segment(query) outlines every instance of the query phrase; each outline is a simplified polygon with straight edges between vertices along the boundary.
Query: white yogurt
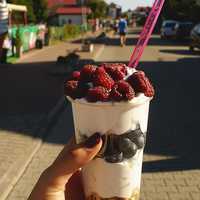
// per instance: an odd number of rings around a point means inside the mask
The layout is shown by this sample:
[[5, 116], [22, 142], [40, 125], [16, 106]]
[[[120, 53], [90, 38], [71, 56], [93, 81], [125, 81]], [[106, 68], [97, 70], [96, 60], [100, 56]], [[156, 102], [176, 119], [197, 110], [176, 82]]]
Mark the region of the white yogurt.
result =
[[[84, 98], [74, 100], [68, 97], [72, 104], [74, 121], [75, 131], [77, 142], [82, 142], [83, 137], [84, 135], [88, 137], [97, 132], [104, 134], [115, 134], [120, 135], [125, 133], [130, 130], [136, 130], [138, 122], [143, 133], [147, 132], [149, 105], [151, 98], [144, 96], [144, 94], [140, 94], [132, 100], [127, 102], [99, 102], [93, 103], [87, 102]], [[83, 179], [86, 196], [90, 196], [94, 193], [98, 194], [102, 198], [109, 198], [113, 197], [130, 198], [135, 190], [139, 191], [140, 187], [143, 154], [143, 150], [138, 150], [137, 154], [133, 157], [120, 163], [107, 163], [104, 159], [98, 158], [90, 162], [87, 166], [83, 168]]]

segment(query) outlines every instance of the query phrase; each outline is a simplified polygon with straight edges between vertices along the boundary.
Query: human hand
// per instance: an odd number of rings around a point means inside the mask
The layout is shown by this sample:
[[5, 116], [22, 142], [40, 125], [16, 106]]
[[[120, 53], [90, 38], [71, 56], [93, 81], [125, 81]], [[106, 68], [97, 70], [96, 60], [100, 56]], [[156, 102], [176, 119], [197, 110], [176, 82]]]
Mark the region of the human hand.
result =
[[88, 139], [85, 143], [78, 145], [75, 144], [75, 140], [73, 139], [67, 144], [58, 156], [51, 166], [44, 171], [39, 179], [32, 192], [28, 200], [85, 200], [84, 196], [82, 184], [81, 179], [81, 173], [80, 168], [84, 166], [92, 160], [100, 150], [102, 145], [102, 140], [100, 134], [96, 133]]

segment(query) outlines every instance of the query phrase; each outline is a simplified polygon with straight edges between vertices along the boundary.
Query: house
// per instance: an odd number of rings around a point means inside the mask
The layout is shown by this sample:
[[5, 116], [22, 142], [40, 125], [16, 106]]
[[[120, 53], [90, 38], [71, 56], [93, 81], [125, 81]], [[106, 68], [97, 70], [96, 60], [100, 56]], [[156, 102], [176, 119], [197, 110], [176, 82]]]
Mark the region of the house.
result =
[[152, 7], [146, 6], [147, 7], [140, 6], [138, 7], [134, 10], [134, 14], [138, 16], [146, 16], [144, 17], [148, 16], [149, 12], [150, 14], [151, 8]]
[[111, 3], [109, 7], [108, 14], [108, 16], [112, 18], [112, 19], [116, 19], [116, 18], [120, 17], [121, 13], [122, 15], [122, 10], [121, 6], [117, 5], [113, 3]]
[[91, 9], [85, 6], [84, 5], [84, 0], [48, 0], [49, 14], [49, 23], [52, 25], [62, 26], [66, 24], [75, 24], [80, 25], [86, 23], [86, 15], [91, 13]]

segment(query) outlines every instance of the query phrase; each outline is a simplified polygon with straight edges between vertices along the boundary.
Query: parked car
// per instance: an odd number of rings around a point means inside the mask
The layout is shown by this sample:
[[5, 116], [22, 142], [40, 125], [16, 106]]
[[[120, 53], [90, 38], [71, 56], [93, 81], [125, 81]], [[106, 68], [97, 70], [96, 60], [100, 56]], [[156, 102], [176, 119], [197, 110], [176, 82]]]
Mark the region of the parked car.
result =
[[197, 24], [192, 30], [190, 36], [191, 39], [190, 46], [189, 48], [191, 48], [189, 49], [193, 51], [195, 48], [199, 48], [200, 50], [200, 24]]
[[161, 36], [161, 38], [174, 38], [176, 34], [175, 27], [178, 22], [174, 20], [165, 20], [167, 21], [163, 21], [160, 34]]
[[174, 28], [175, 30], [175, 38], [178, 39], [183, 39], [188, 38], [190, 37], [190, 33], [192, 29], [194, 26], [195, 25], [191, 22], [179, 22], [178, 24], [177, 22]]

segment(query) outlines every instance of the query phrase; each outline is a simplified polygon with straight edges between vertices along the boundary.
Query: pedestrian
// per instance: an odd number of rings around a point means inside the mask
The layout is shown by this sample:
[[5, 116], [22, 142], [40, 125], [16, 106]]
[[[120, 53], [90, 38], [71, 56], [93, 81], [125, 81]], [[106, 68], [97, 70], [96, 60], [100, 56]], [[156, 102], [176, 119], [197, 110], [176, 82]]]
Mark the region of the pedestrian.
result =
[[4, 62], [5, 58], [3, 58], [3, 47], [4, 41], [7, 35], [8, 31], [8, 8], [6, 0], [0, 0], [0, 63]]
[[121, 46], [124, 46], [126, 44], [126, 40], [127, 26], [127, 22], [125, 18], [126, 17], [121, 16], [123, 17], [120, 17], [119, 23], [118, 26], [120, 38], [120, 42]]
[[3, 45], [2, 48], [2, 55], [1, 62], [2, 64], [6, 64], [7, 62], [7, 55], [8, 51], [12, 49], [12, 42], [10, 38], [8, 33], [7, 33], [4, 39]]
[[84, 195], [81, 179], [81, 173], [80, 168], [84, 166], [90, 162], [98, 153], [101, 150], [102, 142], [101, 136], [98, 132], [88, 139], [85, 143], [77, 145], [75, 144], [75, 140], [73, 139], [68, 143], [58, 156], [51, 166], [43, 172], [28, 199], [29, 200], [85, 200]]
[[116, 19], [114, 25], [114, 31], [116, 35], [118, 31], [119, 20], [117, 19]]

